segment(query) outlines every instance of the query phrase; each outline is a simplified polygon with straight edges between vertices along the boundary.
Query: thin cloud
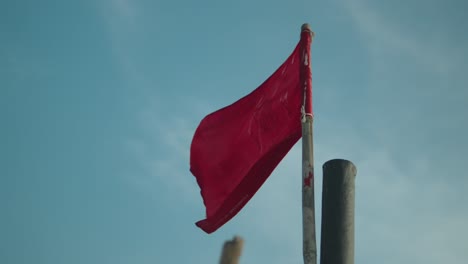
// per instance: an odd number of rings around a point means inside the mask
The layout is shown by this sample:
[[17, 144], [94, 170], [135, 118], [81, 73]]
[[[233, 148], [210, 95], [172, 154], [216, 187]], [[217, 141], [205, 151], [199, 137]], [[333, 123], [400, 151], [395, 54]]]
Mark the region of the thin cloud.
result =
[[123, 0], [103, 0], [99, 2], [99, 8], [101, 12], [103, 20], [107, 28], [109, 43], [115, 59], [117, 63], [121, 68], [129, 84], [142, 86], [143, 84], [147, 82], [145, 76], [141, 74], [141, 68], [136, 61], [134, 55], [136, 44], [141, 37], [139, 34], [141, 27], [139, 24], [139, 18], [142, 14], [137, 1]]
[[142, 173], [133, 176], [129, 179], [139, 185], [142, 181], [144, 184], [144, 189], [148, 189], [148, 193], [154, 193], [154, 189], [160, 189], [162, 183], [166, 190], [170, 190], [182, 194], [179, 198], [183, 199], [190, 202], [201, 201], [196, 183], [194, 178], [190, 177], [189, 166], [189, 150], [191, 138], [194, 130], [194, 125], [184, 118], [173, 113], [169, 117], [153, 105], [158, 105], [153, 102], [149, 107], [141, 110], [139, 119], [142, 133], [127, 141], [128, 149], [143, 168]]
[[349, 12], [357, 27], [362, 33], [373, 52], [376, 60], [382, 60], [393, 53], [402, 53], [413, 58], [422, 67], [429, 67], [433, 70], [439, 73], [445, 73], [451, 69], [453, 59], [439, 47], [432, 44], [435, 36], [437, 36], [437, 32], [433, 32], [432, 38], [423, 39], [418, 39], [402, 29], [394, 22], [390, 22], [384, 19], [377, 11], [373, 9], [363, 0], [343, 0]]
[[116, 14], [129, 20], [131, 20], [135, 18], [137, 14], [137, 12], [136, 1], [126, 0], [108, 0], [109, 4], [112, 8]]

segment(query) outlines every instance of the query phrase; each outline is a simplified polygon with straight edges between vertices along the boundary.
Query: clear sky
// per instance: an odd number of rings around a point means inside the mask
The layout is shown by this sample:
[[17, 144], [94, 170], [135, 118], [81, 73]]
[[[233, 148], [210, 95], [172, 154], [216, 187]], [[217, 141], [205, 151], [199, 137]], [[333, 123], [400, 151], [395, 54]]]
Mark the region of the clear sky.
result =
[[329, 159], [344, 158], [353, 161], [358, 169], [356, 184], [356, 263], [465, 263], [468, 256], [468, 180], [465, 167], [468, 155], [468, 71], [467, 2], [460, 0], [427, 0], [383, 1], [349, 0], [312, 1], [299, 0], [173, 1], [125, 0], [64, 1], [2, 0], [0, 6], [0, 264], [84, 264], [217, 263], [223, 242], [237, 234], [246, 240], [241, 264], [266, 263], [302, 263], [300, 143], [296, 145], [248, 205], [231, 221], [212, 235], [206, 235], [193, 224], [204, 217], [204, 209], [198, 186], [189, 171], [189, 149], [192, 135], [200, 120], [207, 114], [236, 100], [256, 88], [286, 59], [299, 39], [301, 23], [308, 22], [316, 33], [312, 49], [315, 126], [316, 195], [317, 221], [320, 225], [321, 165]]

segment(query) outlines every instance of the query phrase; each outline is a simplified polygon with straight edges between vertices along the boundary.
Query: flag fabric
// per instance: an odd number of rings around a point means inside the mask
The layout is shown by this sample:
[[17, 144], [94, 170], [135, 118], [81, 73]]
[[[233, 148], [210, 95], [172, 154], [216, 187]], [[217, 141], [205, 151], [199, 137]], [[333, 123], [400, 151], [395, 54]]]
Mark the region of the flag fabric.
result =
[[[301, 136], [301, 109], [304, 93], [303, 85], [300, 80], [302, 74], [301, 59], [302, 47], [311, 43], [301, 36], [301, 40], [287, 59], [267, 80], [251, 93], [232, 104], [206, 116], [201, 122], [196, 130], [191, 144], [190, 155], [190, 170], [197, 180], [206, 209], [206, 219], [200, 221], [195, 224], [206, 232], [211, 233], [215, 231], [238, 213], [259, 189], [272, 172]], [[311, 52], [308, 46], [305, 51]]]

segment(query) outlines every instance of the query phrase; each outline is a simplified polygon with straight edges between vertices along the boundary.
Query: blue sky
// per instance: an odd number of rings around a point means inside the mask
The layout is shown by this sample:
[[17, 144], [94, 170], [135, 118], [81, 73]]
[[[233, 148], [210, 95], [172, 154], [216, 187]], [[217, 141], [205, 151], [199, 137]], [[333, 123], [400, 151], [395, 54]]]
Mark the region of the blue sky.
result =
[[[206, 235], [193, 224], [204, 217], [204, 208], [197, 184], [189, 171], [189, 146], [195, 128], [205, 115], [238, 99], [257, 87], [286, 59], [298, 41], [301, 23], [308, 22], [316, 33], [312, 49], [315, 125], [316, 174], [321, 175], [321, 165], [329, 159], [344, 158], [353, 161], [358, 169], [356, 184], [356, 263], [464, 263], [468, 256], [468, 195], [468, 180], [464, 172], [468, 149], [468, 50], [466, 2], [453, 0], [368, 1], [364, 0], [291, 1], [153, 1], [133, 0], [59, 1], [6, 1], [0, 2], [0, 169], [0, 262], [9, 264], [32, 263], [44, 264], [65, 263], [217, 263], [223, 241], [237, 234], [246, 240], [241, 263], [302, 263], [300, 184], [300, 144], [296, 145], [249, 204], [231, 221], [214, 234]], [[316, 190], [317, 223], [320, 224], [321, 177], [317, 177]]]

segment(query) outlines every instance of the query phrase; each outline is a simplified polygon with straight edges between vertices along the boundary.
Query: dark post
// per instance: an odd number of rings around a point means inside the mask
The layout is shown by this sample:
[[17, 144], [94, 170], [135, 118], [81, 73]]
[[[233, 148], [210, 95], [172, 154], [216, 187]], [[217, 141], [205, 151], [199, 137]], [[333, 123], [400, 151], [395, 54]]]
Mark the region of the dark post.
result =
[[354, 264], [354, 226], [355, 180], [357, 170], [353, 163], [347, 160], [336, 159], [326, 162], [323, 166], [323, 180], [322, 203], [321, 243], [320, 264]]

